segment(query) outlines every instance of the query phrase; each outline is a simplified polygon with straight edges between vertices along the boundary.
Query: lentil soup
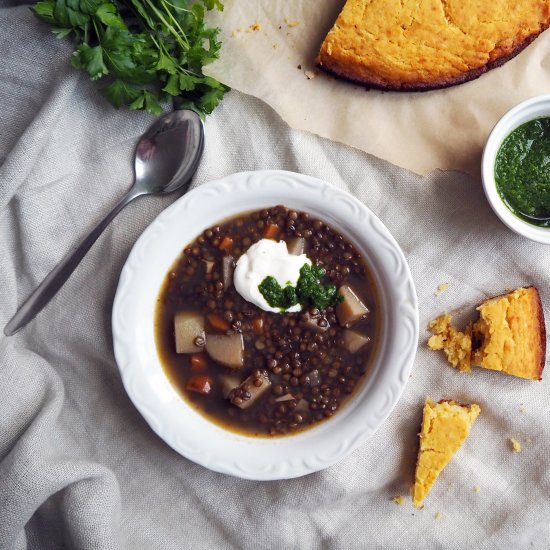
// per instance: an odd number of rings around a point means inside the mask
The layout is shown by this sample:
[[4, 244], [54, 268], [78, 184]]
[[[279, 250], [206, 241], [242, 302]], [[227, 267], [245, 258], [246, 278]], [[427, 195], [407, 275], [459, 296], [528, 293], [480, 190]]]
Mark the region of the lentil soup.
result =
[[[166, 374], [179, 393], [200, 413], [223, 428], [248, 435], [264, 437], [288, 435], [308, 428], [334, 415], [365, 378], [376, 351], [380, 323], [377, 292], [369, 268], [352, 243], [325, 223], [306, 213], [278, 206], [243, 214], [206, 230], [185, 248], [168, 273], [159, 294], [155, 316], [157, 349]], [[313, 266], [324, 268], [323, 284], [336, 286], [338, 300], [325, 307], [316, 307], [310, 303], [296, 313], [266, 311], [243, 298], [236, 289], [233, 278], [236, 262], [253, 244], [263, 239], [286, 242], [290, 255], [306, 254]]]

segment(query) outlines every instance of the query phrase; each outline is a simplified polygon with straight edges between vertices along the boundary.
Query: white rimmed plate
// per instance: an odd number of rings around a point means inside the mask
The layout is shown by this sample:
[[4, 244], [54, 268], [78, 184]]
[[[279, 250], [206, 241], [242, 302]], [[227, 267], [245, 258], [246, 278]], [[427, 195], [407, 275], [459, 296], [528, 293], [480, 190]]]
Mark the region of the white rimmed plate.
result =
[[[319, 179], [285, 171], [259, 171], [234, 174], [198, 187], [181, 198], [159, 215], [144, 232], [134, 246], [122, 271], [114, 302], [112, 321], [114, 350], [125, 388], [131, 400], [155, 432], [176, 451], [191, 460], [215, 471], [249, 479], [268, 480], [297, 477], [331, 466], [361, 445], [380, 427], [397, 402], [407, 382], [417, 349], [418, 333], [418, 307], [413, 281], [403, 253], [385, 226], [365, 205], [347, 193]], [[309, 213], [328, 223], [351, 240], [370, 265], [380, 296], [382, 330], [377, 355], [368, 377], [349, 402], [332, 418], [305, 432], [282, 438], [253, 438], [227, 431], [209, 421], [184, 401], [165, 376], [157, 354], [154, 333], [154, 310], [160, 288], [169, 269], [183, 249], [205, 229], [237, 214], [279, 204]]]

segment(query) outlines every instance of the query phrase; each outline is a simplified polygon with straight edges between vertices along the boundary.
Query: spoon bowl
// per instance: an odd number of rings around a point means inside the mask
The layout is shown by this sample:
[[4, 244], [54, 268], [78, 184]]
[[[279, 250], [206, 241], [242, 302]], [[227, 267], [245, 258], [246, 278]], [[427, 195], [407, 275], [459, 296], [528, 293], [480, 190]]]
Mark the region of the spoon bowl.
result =
[[204, 125], [198, 114], [189, 110], [179, 110], [164, 115], [155, 121], [139, 140], [135, 152], [135, 181], [128, 192], [111, 211], [91, 232], [74, 251], [69, 252], [59, 264], [54, 268], [31, 294], [4, 328], [4, 334], [9, 337], [20, 330], [44, 308], [64, 284], [102, 232], [112, 220], [126, 205], [139, 196], [150, 194], [168, 194], [184, 188], [188, 185], [198, 166], [204, 147]]
[[529, 214], [518, 209], [518, 213], [523, 217], [537, 221], [546, 221], [550, 220], [550, 214], [541, 215], [537, 215]]
[[170, 193], [179, 189], [188, 182], [197, 169], [204, 145], [204, 128], [201, 118], [193, 111], [183, 110], [170, 113], [158, 119], [141, 137], [136, 148], [135, 157], [135, 182], [134, 187], [141, 189], [146, 193]]

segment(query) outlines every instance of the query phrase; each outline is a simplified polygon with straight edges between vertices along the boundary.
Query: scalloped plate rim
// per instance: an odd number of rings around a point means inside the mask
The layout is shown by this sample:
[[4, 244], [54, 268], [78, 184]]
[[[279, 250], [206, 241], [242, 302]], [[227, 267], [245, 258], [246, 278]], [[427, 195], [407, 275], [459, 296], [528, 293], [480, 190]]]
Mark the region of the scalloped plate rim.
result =
[[[199, 186], [181, 197], [159, 214], [136, 241], [122, 269], [113, 305], [112, 320], [114, 353], [127, 394], [150, 426], [166, 443], [183, 456], [214, 471], [252, 480], [269, 480], [299, 477], [331, 466], [351, 453], [372, 436], [388, 417], [404, 391], [415, 358], [419, 332], [418, 303], [412, 276], [403, 252], [385, 225], [357, 198], [345, 191], [322, 180], [301, 174], [279, 170], [262, 170], [235, 173]], [[405, 316], [405, 322], [393, 319], [390, 324], [388, 313], [384, 316], [382, 342], [373, 370], [351, 400], [336, 416], [314, 428], [293, 436], [282, 438], [252, 438], [226, 431], [203, 418], [186, 403], [169, 383], [170, 391], [159, 382], [159, 376], [164, 376], [155, 348], [156, 366], [151, 354], [151, 337], [154, 343], [153, 326], [141, 321], [139, 313], [149, 318], [152, 305], [132, 292], [135, 285], [143, 284], [143, 272], [154, 272], [157, 280], [161, 281], [181, 250], [203, 230], [213, 224], [251, 208], [204, 215], [208, 219], [216, 218], [212, 223], [206, 221], [196, 230], [188, 228], [189, 237], [179, 236], [178, 244], [169, 244], [177, 253], [172, 256], [166, 268], [143, 265], [142, 253], [151, 238], [159, 239], [171, 226], [182, 222], [178, 216], [191, 206], [205, 208], [204, 202], [222, 199], [221, 207], [225, 209], [235, 196], [223, 201], [223, 194], [233, 185], [246, 193], [243, 197], [261, 205], [254, 208], [283, 203], [288, 207], [313, 211], [351, 239], [370, 261], [384, 306]], [[358, 238], [365, 222], [381, 245], [378, 251]], [[265, 202], [275, 192], [266, 186], [276, 183], [286, 184], [288, 197], [280, 201]], [[368, 421], [362, 424], [357, 417], [368, 408], [367, 395], [375, 402], [384, 404], [382, 408], [370, 412]], [[385, 272], [387, 259], [388, 254], [398, 262], [399, 273]], [[142, 337], [146, 341], [145, 352], [150, 362], [144, 366], [145, 359], [136, 352]], [[126, 309], [139, 309], [129, 322], [120, 320]], [[392, 345], [387, 341], [396, 335], [401, 338], [407, 336], [403, 346]], [[381, 279], [379, 269], [387, 278], [395, 277], [396, 289]], [[335, 222], [346, 207], [355, 216], [351, 222], [347, 215]], [[324, 454], [317, 450], [320, 444], [329, 442], [329, 449]], [[208, 432], [208, 437], [197, 438], [192, 429]], [[219, 438], [218, 452], [206, 439]], [[163, 244], [156, 244], [151, 254], [162, 254]], [[157, 296], [159, 284], [156, 289], [146, 288], [141, 290]], [[307, 195], [289, 196], [299, 189], [306, 190]], [[254, 459], [244, 456], [243, 450], [254, 451]], [[375, 382], [381, 378], [386, 387], [377, 389]], [[148, 404], [143, 403], [142, 389], [147, 394]], [[234, 456], [228, 459], [225, 453], [229, 447]], [[391, 357], [394, 361], [382, 368], [384, 361]], [[185, 433], [173, 430], [176, 422]], [[344, 431], [345, 438], [334, 435]], [[327, 202], [326, 195], [335, 200]], [[177, 415], [175, 419], [164, 414]]]

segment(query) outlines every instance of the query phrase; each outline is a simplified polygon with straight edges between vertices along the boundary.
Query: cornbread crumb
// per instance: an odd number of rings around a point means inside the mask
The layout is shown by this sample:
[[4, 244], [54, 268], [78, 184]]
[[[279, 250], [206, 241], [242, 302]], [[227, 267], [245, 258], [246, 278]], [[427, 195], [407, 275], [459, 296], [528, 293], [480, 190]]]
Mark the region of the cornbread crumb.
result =
[[412, 493], [414, 506], [418, 507], [430, 491], [433, 485], [442, 471], [462, 445], [468, 436], [472, 425], [480, 412], [479, 406], [475, 404], [467, 405], [458, 404], [453, 401], [443, 401], [436, 403], [427, 398], [424, 406], [421, 430], [419, 435], [420, 444], [415, 475], [415, 481]]
[[510, 443], [511, 445], [512, 451], [516, 453], [520, 453], [522, 449], [522, 447], [519, 441], [514, 438], [509, 438]]
[[247, 32], [251, 33], [252, 32], [256, 32], [261, 30], [261, 23], [257, 20], [249, 26], [247, 30]]
[[481, 491], [481, 487], [479, 485], [475, 485], [477, 486], [474, 486], [474, 490], [477, 494], [478, 493]]
[[435, 518], [436, 520], [440, 520], [442, 517], [442, 513], [438, 511], [437, 513], [436, 511]]
[[471, 336], [471, 325], [468, 326], [465, 332], [458, 331], [455, 327], [451, 325], [451, 315], [445, 314], [433, 320], [429, 323], [428, 328], [434, 335], [430, 337], [427, 343], [428, 347], [433, 350], [443, 350], [445, 353], [449, 362], [461, 372], [467, 372], [471, 370], [472, 339]]
[[392, 498], [392, 500], [395, 504], [399, 505], [403, 505], [405, 500], [403, 496], [401, 495], [397, 495]]
[[298, 21], [292, 21], [285, 17], [284, 19], [284, 23], [289, 27], [296, 27], [300, 25], [300, 22]]
[[437, 290], [435, 294], [436, 297], [438, 297], [449, 288], [449, 284], [447, 283], [441, 283], [443, 284], [439, 284]]
[[484, 301], [477, 308], [480, 317], [474, 322], [469, 324], [464, 332], [457, 330], [451, 323], [451, 316], [447, 314], [439, 317], [429, 323], [428, 328], [434, 334], [428, 341], [428, 347], [433, 350], [443, 350], [449, 362], [460, 371], [470, 371], [472, 365], [498, 371], [525, 379], [540, 380], [544, 368], [546, 347], [546, 333], [544, 315], [538, 291], [533, 287], [517, 289], [507, 294]]
[[308, 80], [310, 80], [316, 77], [318, 73], [316, 71], [306, 70], [304, 73]]
[[274, 43], [273, 42], [272, 47], [274, 50], [278, 48], [278, 43]]

